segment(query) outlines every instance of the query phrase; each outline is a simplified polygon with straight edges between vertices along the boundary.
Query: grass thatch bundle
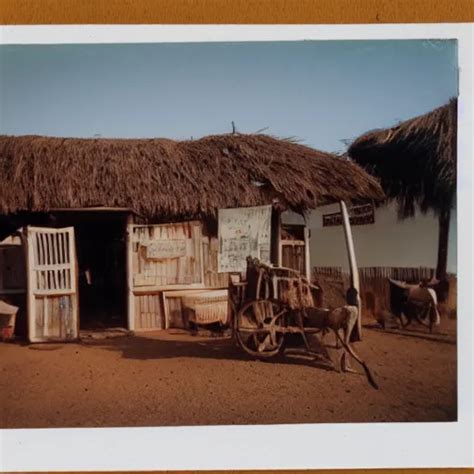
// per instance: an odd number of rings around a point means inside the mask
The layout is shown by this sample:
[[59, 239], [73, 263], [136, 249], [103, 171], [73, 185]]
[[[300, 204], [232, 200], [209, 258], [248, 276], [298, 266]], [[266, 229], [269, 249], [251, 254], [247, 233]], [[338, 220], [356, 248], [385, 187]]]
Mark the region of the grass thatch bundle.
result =
[[277, 198], [282, 207], [301, 212], [319, 205], [340, 200], [378, 199], [384, 196], [377, 181], [352, 162], [302, 145], [264, 135], [236, 135], [207, 136], [199, 140], [175, 141], [164, 139], [83, 139], [30, 136], [0, 136], [0, 213], [8, 214], [20, 211], [46, 211], [56, 208], [82, 208], [94, 206], [125, 207], [148, 217], [166, 217], [215, 215], [218, 208], [248, 206], [268, 204]]
[[430, 209], [439, 214], [452, 207], [456, 190], [456, 155], [457, 133], [457, 102], [454, 98], [449, 103], [426, 114], [401, 123], [391, 128], [369, 132], [356, 139], [348, 150], [348, 155], [373, 175], [379, 178], [383, 189], [387, 196], [398, 200], [400, 216], [405, 217], [413, 215], [417, 206], [424, 212]]

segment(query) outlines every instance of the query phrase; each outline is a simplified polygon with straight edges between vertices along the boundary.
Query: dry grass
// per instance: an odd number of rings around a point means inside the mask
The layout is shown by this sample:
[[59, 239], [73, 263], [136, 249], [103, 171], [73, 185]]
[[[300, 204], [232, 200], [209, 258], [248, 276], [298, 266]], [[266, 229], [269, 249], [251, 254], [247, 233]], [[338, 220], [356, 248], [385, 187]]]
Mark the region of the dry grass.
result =
[[399, 206], [399, 214], [403, 217], [412, 216], [417, 206], [425, 213], [430, 208], [439, 214], [452, 207], [456, 191], [457, 100], [453, 99], [449, 103], [426, 114], [401, 123], [389, 129], [371, 131], [357, 138], [348, 150], [348, 155], [373, 175], [380, 178], [382, 187], [388, 197], [397, 199]]
[[264, 135], [228, 134], [187, 141], [174, 141], [166, 139], [84, 139], [31, 136], [0, 136], [0, 213], [9, 214], [21, 211], [45, 211], [56, 208], [101, 206], [129, 208], [147, 217], [193, 217], [215, 215], [218, 208], [260, 205], [278, 202], [282, 208], [302, 212], [320, 205], [340, 200], [380, 199], [384, 196], [378, 182], [353, 162], [293, 142]]

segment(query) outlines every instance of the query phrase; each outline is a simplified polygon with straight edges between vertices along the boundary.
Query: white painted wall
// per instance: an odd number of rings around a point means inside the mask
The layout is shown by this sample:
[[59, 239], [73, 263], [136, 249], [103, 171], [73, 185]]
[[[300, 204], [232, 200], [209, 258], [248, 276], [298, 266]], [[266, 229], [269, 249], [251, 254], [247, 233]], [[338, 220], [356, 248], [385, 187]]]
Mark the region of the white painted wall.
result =
[[[358, 267], [380, 266], [415, 267], [421, 266], [435, 268], [437, 259], [438, 237], [438, 219], [431, 213], [424, 215], [420, 213], [413, 218], [398, 220], [396, 209], [396, 205], [393, 203], [375, 210], [375, 223], [352, 227]], [[311, 232], [310, 247], [311, 266], [340, 266], [348, 268], [348, 263], [342, 226], [322, 227], [322, 215], [328, 213], [339, 211], [339, 205], [331, 205], [319, 208], [308, 215], [306, 219], [306, 223]], [[448, 272], [456, 273], [456, 208], [451, 213], [450, 235], [448, 251]], [[283, 218], [283, 223], [304, 223], [303, 217], [293, 213], [284, 213]]]

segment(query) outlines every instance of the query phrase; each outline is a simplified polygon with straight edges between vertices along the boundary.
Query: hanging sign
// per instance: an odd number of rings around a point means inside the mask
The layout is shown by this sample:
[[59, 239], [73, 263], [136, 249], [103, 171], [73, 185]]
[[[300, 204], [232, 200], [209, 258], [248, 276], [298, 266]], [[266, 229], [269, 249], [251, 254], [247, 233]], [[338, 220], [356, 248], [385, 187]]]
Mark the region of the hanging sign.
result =
[[161, 240], [155, 240], [149, 243], [146, 247], [146, 259], [166, 259], [177, 258], [182, 257], [186, 255], [186, 239], [163, 239]]
[[218, 272], [241, 272], [246, 270], [246, 260], [248, 256], [255, 257], [265, 263], [270, 263], [271, 225], [271, 221], [272, 206], [263, 206], [243, 208], [220, 209], [218, 215], [218, 235], [219, 241]]
[[[359, 225], [372, 224], [375, 222], [374, 209], [372, 204], [366, 204], [362, 205], [353, 206], [349, 209], [350, 221], [350, 225]], [[323, 227], [334, 226], [342, 225], [342, 217], [340, 212], [334, 212], [336, 213], [323, 214]]]

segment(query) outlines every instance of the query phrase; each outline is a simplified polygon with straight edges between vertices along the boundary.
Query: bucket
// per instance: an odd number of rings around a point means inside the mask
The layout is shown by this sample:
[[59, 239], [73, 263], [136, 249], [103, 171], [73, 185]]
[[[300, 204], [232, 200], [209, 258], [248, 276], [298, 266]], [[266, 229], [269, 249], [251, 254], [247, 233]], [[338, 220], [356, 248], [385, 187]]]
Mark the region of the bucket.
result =
[[14, 327], [12, 326], [5, 326], [7, 327], [2, 327], [0, 330], [0, 338], [2, 342], [6, 342], [11, 341], [14, 339]]

